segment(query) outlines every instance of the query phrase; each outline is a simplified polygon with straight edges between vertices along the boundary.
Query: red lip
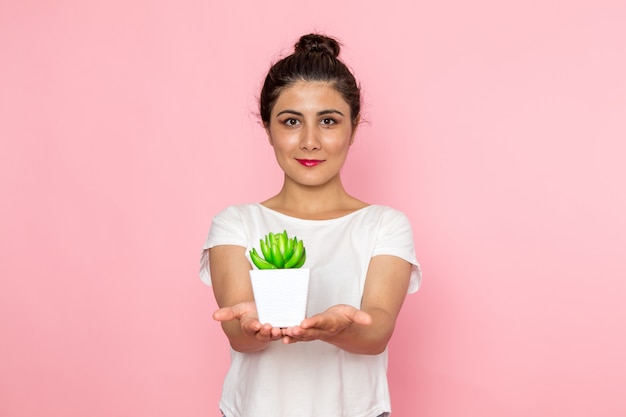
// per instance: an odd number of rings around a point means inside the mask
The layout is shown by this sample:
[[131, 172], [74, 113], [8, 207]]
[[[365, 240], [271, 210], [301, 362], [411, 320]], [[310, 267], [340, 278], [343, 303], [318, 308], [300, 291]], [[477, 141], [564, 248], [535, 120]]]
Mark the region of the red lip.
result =
[[302, 159], [295, 159], [302, 165], [308, 167], [313, 167], [318, 165], [324, 161], [322, 160]]

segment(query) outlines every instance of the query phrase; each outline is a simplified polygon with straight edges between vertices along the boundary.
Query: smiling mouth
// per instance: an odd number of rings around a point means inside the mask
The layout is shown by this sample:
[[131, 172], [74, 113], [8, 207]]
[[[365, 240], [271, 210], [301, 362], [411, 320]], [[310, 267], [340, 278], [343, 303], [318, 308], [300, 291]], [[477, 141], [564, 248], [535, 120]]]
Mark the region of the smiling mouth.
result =
[[325, 162], [323, 160], [319, 160], [303, 159], [295, 159], [302, 165], [308, 167], [313, 167], [318, 165], [323, 162]]

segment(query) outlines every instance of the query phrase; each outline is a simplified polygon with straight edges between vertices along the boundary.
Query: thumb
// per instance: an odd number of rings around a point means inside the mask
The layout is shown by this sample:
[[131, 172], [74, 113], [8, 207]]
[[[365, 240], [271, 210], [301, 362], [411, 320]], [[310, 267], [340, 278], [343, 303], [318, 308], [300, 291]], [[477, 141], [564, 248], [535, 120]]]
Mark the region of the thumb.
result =
[[216, 310], [212, 315], [213, 319], [217, 321], [227, 321], [232, 320], [236, 317], [235, 316], [233, 309], [230, 307], [226, 307]]
[[372, 322], [372, 318], [369, 314], [364, 311], [360, 310], [357, 310], [354, 315], [353, 318], [353, 322], [357, 324], [364, 325], [370, 325]]

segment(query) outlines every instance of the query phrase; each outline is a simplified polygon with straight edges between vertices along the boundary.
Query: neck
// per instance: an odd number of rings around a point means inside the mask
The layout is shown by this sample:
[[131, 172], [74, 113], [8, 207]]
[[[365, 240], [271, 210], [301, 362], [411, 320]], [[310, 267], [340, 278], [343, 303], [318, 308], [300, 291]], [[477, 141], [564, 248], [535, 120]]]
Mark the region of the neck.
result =
[[277, 195], [262, 203], [266, 206], [280, 212], [297, 217], [308, 219], [327, 219], [342, 216], [346, 214], [368, 205], [347, 194], [338, 176], [337, 178], [325, 184], [316, 186], [305, 186], [293, 182], [286, 178], [280, 191]]

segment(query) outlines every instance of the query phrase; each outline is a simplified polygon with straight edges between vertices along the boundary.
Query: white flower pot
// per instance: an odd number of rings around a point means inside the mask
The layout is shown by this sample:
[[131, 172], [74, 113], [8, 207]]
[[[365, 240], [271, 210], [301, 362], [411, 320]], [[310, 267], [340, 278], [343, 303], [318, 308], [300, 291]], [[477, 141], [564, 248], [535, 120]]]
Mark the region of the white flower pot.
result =
[[310, 269], [306, 268], [293, 269], [250, 270], [250, 277], [260, 323], [268, 323], [275, 327], [288, 327], [299, 325], [306, 315], [306, 310]]

